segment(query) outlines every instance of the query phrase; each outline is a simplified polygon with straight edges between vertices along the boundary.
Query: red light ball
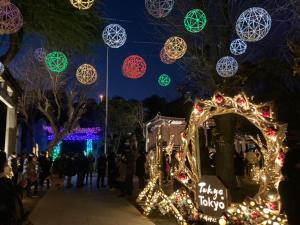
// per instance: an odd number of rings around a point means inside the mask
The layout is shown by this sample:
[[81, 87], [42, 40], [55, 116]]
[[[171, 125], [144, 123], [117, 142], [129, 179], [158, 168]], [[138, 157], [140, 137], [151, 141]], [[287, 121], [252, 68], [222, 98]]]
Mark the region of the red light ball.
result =
[[171, 59], [166, 53], [163, 47], [160, 52], [160, 57], [161, 61], [165, 64], [172, 64], [176, 62], [176, 59]]
[[124, 60], [122, 68], [123, 75], [131, 79], [136, 79], [140, 78], [146, 73], [147, 67], [145, 60], [140, 56], [138, 55], [131, 55]]

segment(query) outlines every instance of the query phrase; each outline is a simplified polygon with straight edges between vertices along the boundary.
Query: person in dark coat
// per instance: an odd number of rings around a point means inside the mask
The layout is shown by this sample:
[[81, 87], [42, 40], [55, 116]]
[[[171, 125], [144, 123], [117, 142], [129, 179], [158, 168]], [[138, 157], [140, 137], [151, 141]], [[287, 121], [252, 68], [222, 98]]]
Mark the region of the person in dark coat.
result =
[[7, 166], [6, 154], [2, 151], [0, 151], [0, 224], [3, 225], [14, 225], [21, 224], [21, 220], [23, 216], [23, 207], [21, 199], [19, 193], [18, 193], [16, 188], [11, 179], [7, 178], [5, 175], [5, 169]]
[[82, 151], [79, 155], [79, 157], [75, 160], [75, 164], [77, 172], [77, 182], [76, 186], [79, 187], [83, 187], [84, 178], [87, 172], [88, 166], [88, 160], [86, 156], [85, 156]]
[[14, 185], [17, 185], [18, 179], [18, 161], [17, 157], [16, 152], [13, 152], [9, 159], [10, 161], [10, 165], [12, 169], [13, 175], [13, 176], [12, 180]]
[[146, 158], [144, 152], [141, 151], [139, 154], [139, 155], [136, 161], [136, 172], [135, 174], [138, 178], [139, 185], [139, 189], [143, 189], [145, 186], [145, 168]]
[[46, 179], [47, 183], [47, 188], [49, 188], [50, 184], [49, 178], [50, 174], [50, 170], [52, 165], [52, 161], [48, 158], [46, 157], [44, 153], [41, 153], [41, 154], [38, 159], [39, 169], [39, 183], [42, 188]]
[[110, 189], [114, 188], [115, 186], [115, 182], [118, 172], [117, 166], [116, 163], [116, 156], [114, 152], [109, 152], [107, 159], [108, 171], [108, 185]]
[[71, 188], [72, 186], [72, 177], [76, 175], [75, 164], [74, 165], [74, 160], [70, 155], [66, 155], [64, 171], [64, 175], [67, 176], [67, 182], [66, 186], [67, 188]]
[[289, 225], [299, 225], [300, 223], [299, 203], [300, 201], [300, 147], [295, 149], [291, 150], [286, 154], [284, 164], [282, 168], [282, 174], [284, 178], [279, 184], [279, 188], [278, 188], [280, 196], [281, 202], [281, 211], [285, 212], [287, 216]]
[[88, 160], [88, 167], [86, 177], [86, 182], [88, 185], [88, 179], [89, 181], [89, 182], [92, 186], [92, 180], [93, 176], [94, 168], [95, 159], [92, 153], [90, 153], [87, 158]]
[[105, 153], [102, 152], [97, 160], [97, 184], [96, 182], [97, 188], [100, 188], [100, 180], [101, 182], [101, 187], [105, 187], [104, 182], [106, 170], [106, 166], [107, 160]]
[[128, 195], [132, 195], [133, 189], [133, 178], [135, 166], [135, 160], [134, 155], [131, 149], [127, 149], [125, 152], [126, 161], [127, 165], [126, 172], [125, 191], [126, 194]]

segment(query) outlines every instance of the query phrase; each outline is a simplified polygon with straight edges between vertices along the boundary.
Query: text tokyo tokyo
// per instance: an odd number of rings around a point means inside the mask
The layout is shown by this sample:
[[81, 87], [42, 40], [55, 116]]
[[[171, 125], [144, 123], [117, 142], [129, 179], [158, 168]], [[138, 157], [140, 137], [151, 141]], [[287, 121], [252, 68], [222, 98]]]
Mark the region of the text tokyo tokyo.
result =
[[215, 211], [217, 211], [221, 209], [225, 209], [225, 203], [223, 202], [224, 198], [224, 191], [221, 189], [211, 188], [211, 185], [208, 185], [204, 182], [200, 182], [199, 185], [200, 191], [199, 189], [200, 196], [199, 194], [200, 201], [200, 205], [211, 208]]

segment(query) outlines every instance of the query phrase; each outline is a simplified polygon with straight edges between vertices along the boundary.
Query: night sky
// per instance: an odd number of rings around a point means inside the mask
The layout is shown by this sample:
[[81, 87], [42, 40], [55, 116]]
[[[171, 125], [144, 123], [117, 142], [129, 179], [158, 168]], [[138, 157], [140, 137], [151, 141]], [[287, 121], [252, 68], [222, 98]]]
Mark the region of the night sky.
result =
[[[186, 73], [178, 63], [170, 65], [163, 64], [160, 60], [159, 55], [161, 49], [166, 39], [170, 36], [177, 35], [175, 30], [164, 36], [157, 31], [164, 23], [164, 19], [151, 19], [146, 10], [144, 4], [144, 0], [102, 0], [102, 13], [106, 20], [104, 26], [113, 23], [118, 23], [126, 29], [127, 33], [127, 42], [121, 48], [115, 49], [109, 49], [109, 97], [117, 96], [121, 96], [127, 99], [133, 98], [141, 100], [152, 95], [159, 95], [170, 100], [174, 99], [178, 94], [175, 88], [186, 78]], [[105, 95], [106, 54], [106, 47], [104, 43], [99, 47], [95, 47], [89, 55], [70, 58], [73, 69], [69, 69], [69, 73], [74, 74], [78, 66], [84, 63], [94, 64], [98, 72], [98, 79], [96, 83], [88, 87], [88, 95], [99, 100], [99, 94]], [[276, 42], [277, 47], [282, 43], [278, 42], [279, 37], [282, 33], [278, 26], [273, 24], [271, 31], [264, 40], [250, 45], [245, 55], [236, 58], [240, 62], [246, 60], [260, 58], [267, 53], [274, 55], [274, 51], [279, 51], [274, 46]], [[143, 57], [147, 64], [147, 71], [144, 77], [135, 80], [126, 78], [122, 75], [121, 68], [124, 60], [128, 55], [137, 54]], [[23, 47], [12, 64], [16, 63], [29, 48], [34, 50], [36, 48], [43, 47], [41, 41], [35, 37], [27, 37], [23, 40]], [[167, 73], [172, 79], [171, 85], [164, 87], [159, 86], [157, 81], [160, 74]], [[241, 12], [246, 9], [238, 9], [232, 17], [238, 17]], [[255, 4], [249, 2], [249, 7], [254, 6], [260, 6]], [[276, 22], [275, 16], [271, 14], [272, 18]], [[235, 39], [237, 35], [233, 35], [232, 39]], [[168, 16], [173, 16], [171, 12]]]

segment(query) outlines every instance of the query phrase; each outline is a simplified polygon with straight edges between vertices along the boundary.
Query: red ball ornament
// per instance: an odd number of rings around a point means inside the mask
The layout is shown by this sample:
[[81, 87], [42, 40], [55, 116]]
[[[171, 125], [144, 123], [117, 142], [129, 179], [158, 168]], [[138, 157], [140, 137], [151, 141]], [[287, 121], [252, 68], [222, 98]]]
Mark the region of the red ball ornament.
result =
[[124, 60], [122, 68], [123, 75], [131, 79], [137, 79], [141, 77], [145, 74], [147, 67], [145, 60], [142, 57], [138, 55], [131, 55]]
[[162, 48], [160, 52], [160, 58], [163, 63], [168, 64], [172, 64], [176, 62], [176, 59], [171, 59], [165, 52], [164, 48]]
[[284, 151], [280, 150], [280, 151], [277, 158], [278, 158], [278, 160], [281, 166], [284, 164], [285, 158], [286, 155]]
[[178, 177], [181, 182], [186, 183], [188, 182], [188, 178], [186, 174], [183, 172], [181, 172], [178, 176]]
[[270, 118], [271, 116], [270, 107], [266, 106], [267, 107], [263, 107], [259, 110], [261, 113], [262, 117], [266, 118]]
[[277, 210], [278, 208], [278, 203], [276, 202], [267, 202], [266, 204], [267, 208], [269, 208], [271, 210]]
[[272, 128], [267, 128], [266, 132], [268, 136], [270, 136], [275, 137], [277, 134], [277, 130], [276, 130]]
[[219, 94], [215, 96], [215, 102], [220, 105], [221, 104], [223, 104], [225, 99], [224, 98], [222, 95]]
[[195, 105], [195, 110], [196, 108], [197, 112], [201, 114], [203, 111], [204, 113], [204, 110], [202, 106], [198, 103], [198, 104]]
[[242, 107], [246, 106], [246, 100], [243, 98], [238, 98], [237, 101], [238, 105]]

